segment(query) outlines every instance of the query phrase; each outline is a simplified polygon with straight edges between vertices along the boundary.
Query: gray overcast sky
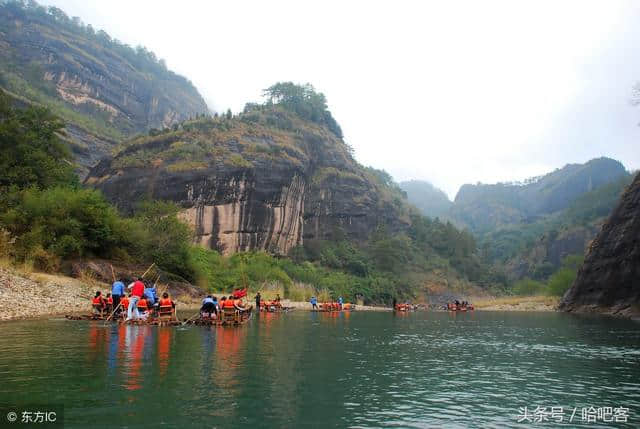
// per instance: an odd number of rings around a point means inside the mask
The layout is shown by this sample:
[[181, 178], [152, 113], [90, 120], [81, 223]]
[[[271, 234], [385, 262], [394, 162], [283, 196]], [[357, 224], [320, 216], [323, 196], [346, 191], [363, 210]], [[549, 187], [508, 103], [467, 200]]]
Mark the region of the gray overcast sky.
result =
[[631, 107], [632, 88], [640, 78], [640, 56], [635, 55], [640, 43], [640, 2], [628, 1], [403, 1], [242, 1], [45, 0], [43, 4], [54, 5], [130, 45], [144, 45], [166, 60], [168, 67], [192, 80], [212, 109], [241, 111], [246, 101], [260, 101], [261, 90], [278, 81], [310, 82], [327, 96], [329, 104], [359, 162], [389, 171], [396, 180], [424, 179], [445, 190], [452, 199], [462, 183], [509, 181], [538, 175], [573, 162], [583, 162], [602, 155], [620, 159], [629, 170], [640, 168], [640, 107]]

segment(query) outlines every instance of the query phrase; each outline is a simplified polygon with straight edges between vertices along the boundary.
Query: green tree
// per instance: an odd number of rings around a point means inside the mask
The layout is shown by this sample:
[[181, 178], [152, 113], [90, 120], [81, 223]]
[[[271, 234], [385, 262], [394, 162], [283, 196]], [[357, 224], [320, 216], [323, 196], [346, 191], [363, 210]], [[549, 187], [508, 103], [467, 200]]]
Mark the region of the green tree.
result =
[[0, 192], [5, 192], [10, 188], [22, 189], [34, 186], [41, 188], [45, 188], [57, 185], [69, 185], [78, 183], [73, 171], [72, 155], [67, 144], [60, 137], [64, 124], [47, 109], [39, 107], [32, 107], [25, 109], [16, 109], [11, 106], [9, 97], [0, 91]]
[[576, 271], [569, 268], [561, 268], [552, 275], [549, 280], [547, 287], [547, 294], [557, 296], [562, 296], [566, 292], [576, 279]]
[[310, 84], [299, 85], [292, 82], [279, 82], [262, 91], [267, 99], [267, 104], [278, 104], [289, 110], [294, 112], [301, 117], [317, 123], [325, 125], [330, 130], [339, 138], [343, 137], [342, 130], [331, 114], [328, 109], [326, 98], [323, 94], [315, 91], [314, 87]]

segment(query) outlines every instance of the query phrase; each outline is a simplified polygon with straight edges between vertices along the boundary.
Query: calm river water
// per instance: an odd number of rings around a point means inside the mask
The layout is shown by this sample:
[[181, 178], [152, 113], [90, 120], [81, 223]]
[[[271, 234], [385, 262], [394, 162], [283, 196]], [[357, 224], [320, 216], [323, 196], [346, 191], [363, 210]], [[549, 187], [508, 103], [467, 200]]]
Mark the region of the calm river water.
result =
[[[465, 314], [419, 313], [404, 315], [359, 312], [336, 314], [300, 312], [260, 315], [241, 328], [209, 328], [194, 326], [176, 328], [128, 327], [91, 322], [58, 320], [0, 323], [0, 404], [64, 404], [65, 427], [203, 427], [535, 427], [640, 427], [640, 323], [630, 321], [549, 313], [470, 312]], [[1, 415], [0, 427], [11, 427]]]

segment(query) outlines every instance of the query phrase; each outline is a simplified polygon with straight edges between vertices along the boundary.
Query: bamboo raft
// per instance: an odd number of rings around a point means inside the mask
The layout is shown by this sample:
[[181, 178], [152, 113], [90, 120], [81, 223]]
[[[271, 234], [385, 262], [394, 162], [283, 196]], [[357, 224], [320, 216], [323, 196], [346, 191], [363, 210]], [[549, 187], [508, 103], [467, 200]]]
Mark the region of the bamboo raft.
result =
[[335, 302], [320, 303], [318, 310], [313, 310], [311, 311], [324, 312], [334, 312], [349, 311], [353, 311], [357, 308], [355, 304], [347, 303], [342, 304], [342, 308], [339, 303]]
[[145, 319], [126, 320], [121, 317], [115, 318], [108, 320], [108, 317], [99, 314], [83, 315], [66, 315], [65, 318], [69, 320], [80, 321], [108, 321], [122, 325], [145, 326], [179, 326], [186, 325], [211, 326], [239, 326], [244, 324], [251, 319], [252, 311], [253, 307], [251, 306], [244, 310], [228, 309], [223, 309], [220, 314], [220, 318], [203, 317], [201, 313], [198, 313], [199, 317], [186, 319], [182, 320], [176, 319], [171, 315], [162, 315]]
[[290, 311], [295, 309], [295, 307], [286, 307], [282, 306], [279, 302], [274, 301], [268, 302], [270, 301], [261, 301], [259, 310], [260, 312], [281, 313]]
[[237, 309], [222, 309], [218, 318], [208, 317], [204, 317], [201, 313], [198, 318], [185, 320], [184, 324], [203, 326], [238, 326], [243, 325], [251, 319], [252, 315], [253, 305], [243, 310]]
[[448, 311], [459, 312], [473, 311], [475, 309], [474, 308], [473, 304], [464, 305], [459, 305], [448, 303], [447, 305], [447, 309]]

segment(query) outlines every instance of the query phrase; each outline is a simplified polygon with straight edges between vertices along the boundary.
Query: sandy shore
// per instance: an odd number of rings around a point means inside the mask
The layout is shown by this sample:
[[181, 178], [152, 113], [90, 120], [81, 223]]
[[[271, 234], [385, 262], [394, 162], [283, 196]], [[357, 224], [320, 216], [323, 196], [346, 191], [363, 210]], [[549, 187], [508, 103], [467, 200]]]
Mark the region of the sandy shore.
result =
[[556, 311], [560, 299], [556, 297], [538, 296], [530, 296], [528, 297], [512, 297], [484, 298], [470, 299], [469, 301], [473, 302], [476, 310], [487, 311]]
[[[282, 300], [281, 302], [284, 307], [291, 307], [297, 310], [305, 310], [309, 311], [313, 310], [312, 305], [308, 302], [291, 301], [287, 300]], [[361, 305], [356, 305], [356, 311], [392, 311], [392, 309], [388, 307], [369, 306]]]

